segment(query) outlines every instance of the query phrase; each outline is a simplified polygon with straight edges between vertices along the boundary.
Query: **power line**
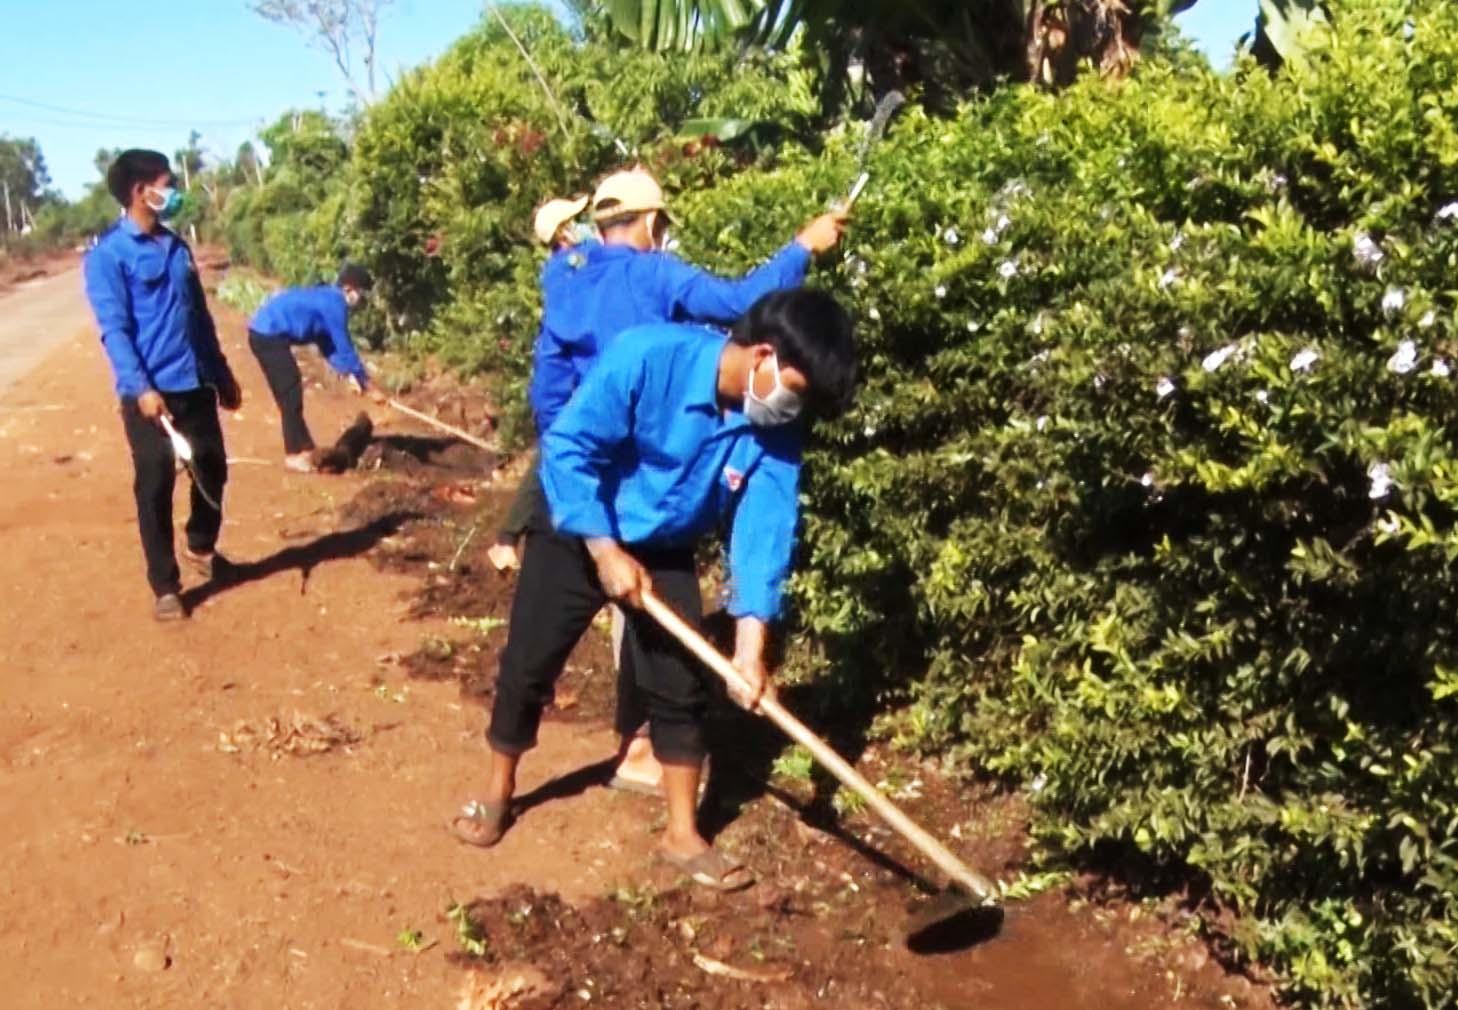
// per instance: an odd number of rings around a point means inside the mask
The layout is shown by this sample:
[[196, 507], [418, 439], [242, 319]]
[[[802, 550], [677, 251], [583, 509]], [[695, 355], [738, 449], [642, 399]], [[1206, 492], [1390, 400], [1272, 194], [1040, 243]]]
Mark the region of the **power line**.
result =
[[95, 124], [64, 124], [69, 125], [101, 125], [167, 127], [232, 127], [255, 126], [263, 117], [245, 120], [209, 120], [153, 119], [112, 115], [105, 113], [97, 113], [50, 104], [8, 94], [0, 94], [0, 100], [57, 113], [94, 120]]

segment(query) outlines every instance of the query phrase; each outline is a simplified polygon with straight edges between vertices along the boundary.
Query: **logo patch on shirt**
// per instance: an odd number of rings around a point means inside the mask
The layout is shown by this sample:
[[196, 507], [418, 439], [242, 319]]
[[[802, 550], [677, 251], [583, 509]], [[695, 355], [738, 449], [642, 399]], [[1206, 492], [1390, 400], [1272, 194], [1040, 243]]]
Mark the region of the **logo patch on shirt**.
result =
[[739, 471], [730, 466], [726, 465], [723, 471], [724, 478], [727, 485], [731, 492], [737, 492], [742, 485], [744, 475]]

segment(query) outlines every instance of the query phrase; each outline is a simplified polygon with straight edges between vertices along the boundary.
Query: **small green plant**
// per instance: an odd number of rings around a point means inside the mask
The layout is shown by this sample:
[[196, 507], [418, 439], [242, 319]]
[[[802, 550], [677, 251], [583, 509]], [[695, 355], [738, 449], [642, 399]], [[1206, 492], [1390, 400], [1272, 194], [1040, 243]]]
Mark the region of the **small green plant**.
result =
[[447, 919], [455, 926], [455, 936], [458, 947], [471, 957], [485, 957], [489, 948], [488, 939], [477, 923], [471, 918], [468, 907], [454, 901], [447, 910]]
[[848, 817], [853, 816], [865, 810], [866, 802], [859, 793], [842, 786], [838, 788], [832, 798], [832, 807], [840, 817]]
[[814, 764], [814, 759], [808, 750], [801, 745], [795, 744], [786, 748], [773, 762], [772, 772], [775, 776], [798, 782], [807, 782], [811, 780]]
[[254, 314], [272, 292], [272, 288], [252, 274], [232, 270], [217, 287], [216, 292], [218, 299], [246, 316]]
[[400, 931], [396, 939], [398, 945], [407, 950], [418, 953], [425, 948], [425, 938], [422, 931], [406, 927]]
[[1010, 881], [998, 880], [997, 885], [999, 893], [1005, 901], [1025, 901], [1049, 891], [1066, 886], [1072, 879], [1072, 874], [1064, 869], [1032, 873], [1020, 872]]
[[613, 900], [623, 907], [630, 919], [637, 921], [650, 917], [657, 906], [659, 896], [655, 888], [650, 885], [640, 887], [625, 885], [616, 889], [611, 896]]
[[471, 630], [483, 636], [502, 628], [506, 627], [509, 622], [503, 618], [492, 616], [484, 616], [477, 618], [470, 618], [461, 616], [451, 618], [449, 623], [454, 626]]

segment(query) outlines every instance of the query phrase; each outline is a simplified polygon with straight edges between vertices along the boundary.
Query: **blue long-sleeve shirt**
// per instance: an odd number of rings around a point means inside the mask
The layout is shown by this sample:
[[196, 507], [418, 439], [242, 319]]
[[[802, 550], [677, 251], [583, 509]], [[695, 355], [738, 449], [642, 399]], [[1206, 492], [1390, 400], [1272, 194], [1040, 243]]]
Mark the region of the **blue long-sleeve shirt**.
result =
[[285, 340], [294, 345], [311, 344], [317, 346], [332, 369], [341, 375], [352, 376], [363, 386], [368, 385], [368, 373], [353, 344], [348, 327], [348, 306], [342, 289], [334, 285], [321, 285], [313, 287], [285, 289], [274, 295], [262, 305], [249, 323], [249, 331], [263, 338]]
[[231, 381], [232, 374], [218, 340], [190, 248], [177, 234], [164, 229], [149, 235], [125, 215], [102, 236], [85, 258], [83, 271], [85, 291], [99, 327], [102, 343], [111, 364], [118, 396], [133, 399], [148, 391], [183, 392]]
[[803, 432], [798, 422], [770, 428], [751, 426], [740, 410], [722, 411], [717, 401], [718, 366], [728, 338], [712, 331], [684, 324], [659, 324], [631, 329], [615, 339], [542, 439], [541, 480], [557, 530], [580, 537], [610, 537], [630, 546], [682, 547], [729, 520], [730, 615], [771, 621], [778, 615], [795, 543]]
[[543, 271], [544, 312], [542, 326], [536, 342], [529, 398], [539, 433], [547, 430], [612, 339], [631, 327], [664, 322], [692, 322], [723, 325], [735, 323], [761, 297], [777, 290], [800, 286], [812, 259], [809, 251], [793, 240], [766, 263], [739, 280], [722, 279], [692, 266], [668, 253], [640, 251], [624, 245], [585, 245], [556, 254]]

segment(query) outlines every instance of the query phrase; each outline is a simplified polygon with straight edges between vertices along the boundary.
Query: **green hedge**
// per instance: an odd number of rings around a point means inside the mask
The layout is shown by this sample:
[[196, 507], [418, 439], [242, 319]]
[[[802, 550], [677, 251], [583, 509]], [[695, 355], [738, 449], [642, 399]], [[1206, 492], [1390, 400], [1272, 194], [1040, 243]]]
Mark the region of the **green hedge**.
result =
[[[796, 595], [820, 665], [849, 682], [874, 683], [911, 704], [886, 726], [906, 743], [1029, 788], [1048, 848], [1078, 857], [1121, 852], [1207, 887], [1201, 921], [1240, 953], [1277, 967], [1292, 998], [1317, 1006], [1451, 1007], [1458, 984], [1458, 718], [1457, 451], [1452, 418], [1458, 213], [1458, 16], [1450, 5], [1368, 0], [1345, 5], [1330, 51], [1276, 79], [1250, 66], [1231, 76], [1152, 64], [1123, 85], [1088, 79], [1064, 95], [1006, 90], [944, 122], [906, 114], [881, 153], [835, 285], [858, 309], [867, 380], [855, 414], [824, 438], [811, 463], [806, 558]], [[743, 265], [849, 180], [844, 153], [734, 180], [686, 202], [694, 253]]]

